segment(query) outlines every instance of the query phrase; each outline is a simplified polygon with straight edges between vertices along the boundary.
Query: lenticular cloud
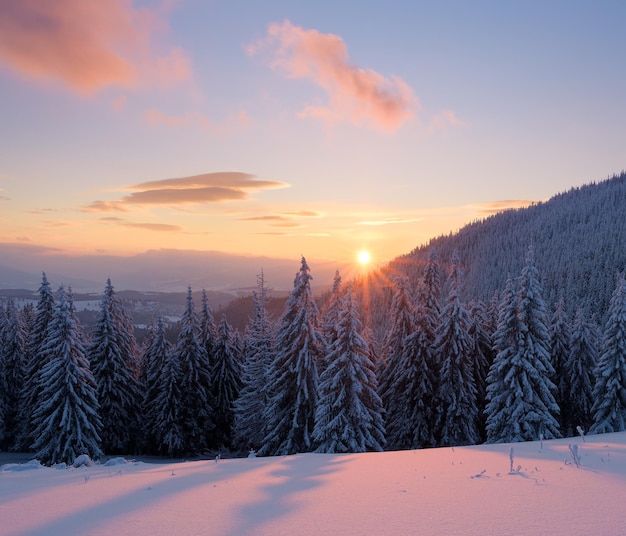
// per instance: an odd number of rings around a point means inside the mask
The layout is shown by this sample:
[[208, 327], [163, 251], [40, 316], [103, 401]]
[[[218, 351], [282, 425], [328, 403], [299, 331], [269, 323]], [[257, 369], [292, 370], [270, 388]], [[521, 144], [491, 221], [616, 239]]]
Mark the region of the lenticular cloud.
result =
[[272, 67], [285, 73], [287, 77], [310, 79], [326, 91], [330, 101], [328, 106], [307, 106], [299, 113], [301, 117], [321, 118], [331, 123], [348, 121], [356, 125], [364, 124], [386, 130], [394, 130], [413, 117], [413, 111], [418, 105], [418, 100], [409, 85], [397, 76], [385, 77], [372, 69], [362, 69], [350, 63], [346, 45], [340, 37], [332, 34], [323, 34], [313, 29], [309, 30], [294, 25], [287, 20], [281, 23], [273, 23], [269, 26], [267, 35], [264, 39], [247, 49], [251, 56], [267, 48], [272, 52]]

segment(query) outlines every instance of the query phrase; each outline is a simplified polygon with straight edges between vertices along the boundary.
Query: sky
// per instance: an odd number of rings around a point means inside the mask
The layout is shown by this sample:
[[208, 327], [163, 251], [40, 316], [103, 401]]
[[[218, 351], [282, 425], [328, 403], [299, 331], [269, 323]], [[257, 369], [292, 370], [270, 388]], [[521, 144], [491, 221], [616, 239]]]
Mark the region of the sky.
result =
[[310, 262], [351, 265], [364, 248], [377, 266], [492, 212], [543, 200], [572, 187], [601, 180], [626, 168], [623, 126], [626, 122], [626, 41], [622, 40], [626, 6], [622, 1], [474, 1], [410, 2], [336, 1], [78, 0], [0, 0], [0, 249], [40, 255], [40, 271], [51, 256], [122, 258], [157, 250], [203, 251], [293, 259], [295, 273], [301, 254]]

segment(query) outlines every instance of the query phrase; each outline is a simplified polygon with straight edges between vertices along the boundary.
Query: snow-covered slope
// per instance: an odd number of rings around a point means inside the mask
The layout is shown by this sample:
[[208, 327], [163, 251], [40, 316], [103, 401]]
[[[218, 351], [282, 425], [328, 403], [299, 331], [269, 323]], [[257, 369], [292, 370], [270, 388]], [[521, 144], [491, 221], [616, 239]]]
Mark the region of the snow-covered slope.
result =
[[[525, 534], [576, 535], [619, 535], [626, 531], [626, 432], [552, 441], [408, 451], [341, 455], [307, 454], [283, 457], [230, 459], [159, 464], [135, 462], [74, 468], [43, 468], [35, 462], [3, 465], [0, 472], [0, 534], [181, 535], [294, 535], [327, 534], [514, 535]], [[580, 467], [576, 465], [570, 446], [578, 450]]]

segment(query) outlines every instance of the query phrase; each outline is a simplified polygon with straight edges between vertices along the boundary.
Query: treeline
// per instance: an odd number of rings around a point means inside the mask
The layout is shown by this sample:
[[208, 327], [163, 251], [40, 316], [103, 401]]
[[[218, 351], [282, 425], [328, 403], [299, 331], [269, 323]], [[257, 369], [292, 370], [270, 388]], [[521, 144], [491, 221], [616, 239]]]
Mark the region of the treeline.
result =
[[503, 290], [508, 274], [519, 274], [524, 264], [524, 254], [529, 244], [533, 244], [537, 263], [541, 270], [545, 301], [551, 305], [563, 298], [568, 315], [574, 315], [581, 308], [589, 317], [594, 316], [601, 322], [605, 321], [610, 299], [615, 286], [614, 274], [623, 271], [626, 263], [626, 171], [605, 180], [575, 188], [525, 208], [506, 210], [465, 226], [458, 232], [437, 238], [392, 262], [389, 267], [390, 273], [405, 273], [413, 284], [419, 281], [431, 249], [436, 249], [443, 261], [448, 261], [455, 250], [459, 254], [465, 274], [462, 296], [467, 303], [474, 300], [489, 301], [495, 292]]
[[459, 254], [453, 253], [443, 266], [432, 248], [417, 284], [403, 274], [396, 274], [387, 286], [392, 294], [382, 345], [376, 342], [367, 280], [344, 283], [337, 273], [332, 291], [319, 300], [312, 298], [310, 270], [304, 257], [280, 317], [275, 320], [268, 313], [268, 293], [262, 275], [253, 296], [254, 312], [243, 334], [233, 330], [224, 314], [216, 323], [204, 293], [197, 310], [189, 288], [175, 344], [166, 339], [163, 319], [157, 314], [141, 347], [135, 341], [132, 321], [107, 280], [96, 323], [88, 337], [77, 322], [70, 289], [61, 288], [54, 294], [44, 273], [36, 305], [18, 309], [10, 299], [0, 310], [0, 438], [2, 449], [29, 450], [43, 463], [70, 463], [79, 455], [144, 453], [178, 457], [224, 451], [277, 455], [305, 452], [356, 452], [545, 439], [575, 434], [624, 430], [626, 426], [626, 285], [619, 275], [601, 328], [579, 307], [571, 317], [563, 299], [549, 312], [531, 246], [519, 277], [509, 277], [501, 290], [487, 302], [476, 300], [466, 304], [462, 297], [463, 276]]

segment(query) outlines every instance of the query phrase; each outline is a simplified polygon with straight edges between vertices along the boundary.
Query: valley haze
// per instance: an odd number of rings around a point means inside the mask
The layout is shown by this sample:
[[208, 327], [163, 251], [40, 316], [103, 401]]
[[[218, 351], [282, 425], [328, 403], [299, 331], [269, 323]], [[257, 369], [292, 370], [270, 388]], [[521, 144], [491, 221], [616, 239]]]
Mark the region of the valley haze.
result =
[[[41, 281], [41, 275], [44, 271], [55, 288], [61, 285], [71, 286], [75, 292], [100, 292], [109, 277], [116, 289], [161, 292], [183, 292], [190, 285], [194, 291], [202, 289], [220, 291], [255, 287], [257, 275], [263, 271], [268, 286], [276, 290], [290, 290], [301, 259], [285, 259], [231, 254], [211, 251], [193, 251], [166, 249], [149, 251], [132, 256], [88, 255], [73, 256], [43, 247], [9, 244], [0, 244], [0, 288], [14, 288], [37, 289]], [[336, 269], [348, 274], [351, 268], [329, 260], [313, 261], [311, 263], [314, 287], [329, 287]]]

